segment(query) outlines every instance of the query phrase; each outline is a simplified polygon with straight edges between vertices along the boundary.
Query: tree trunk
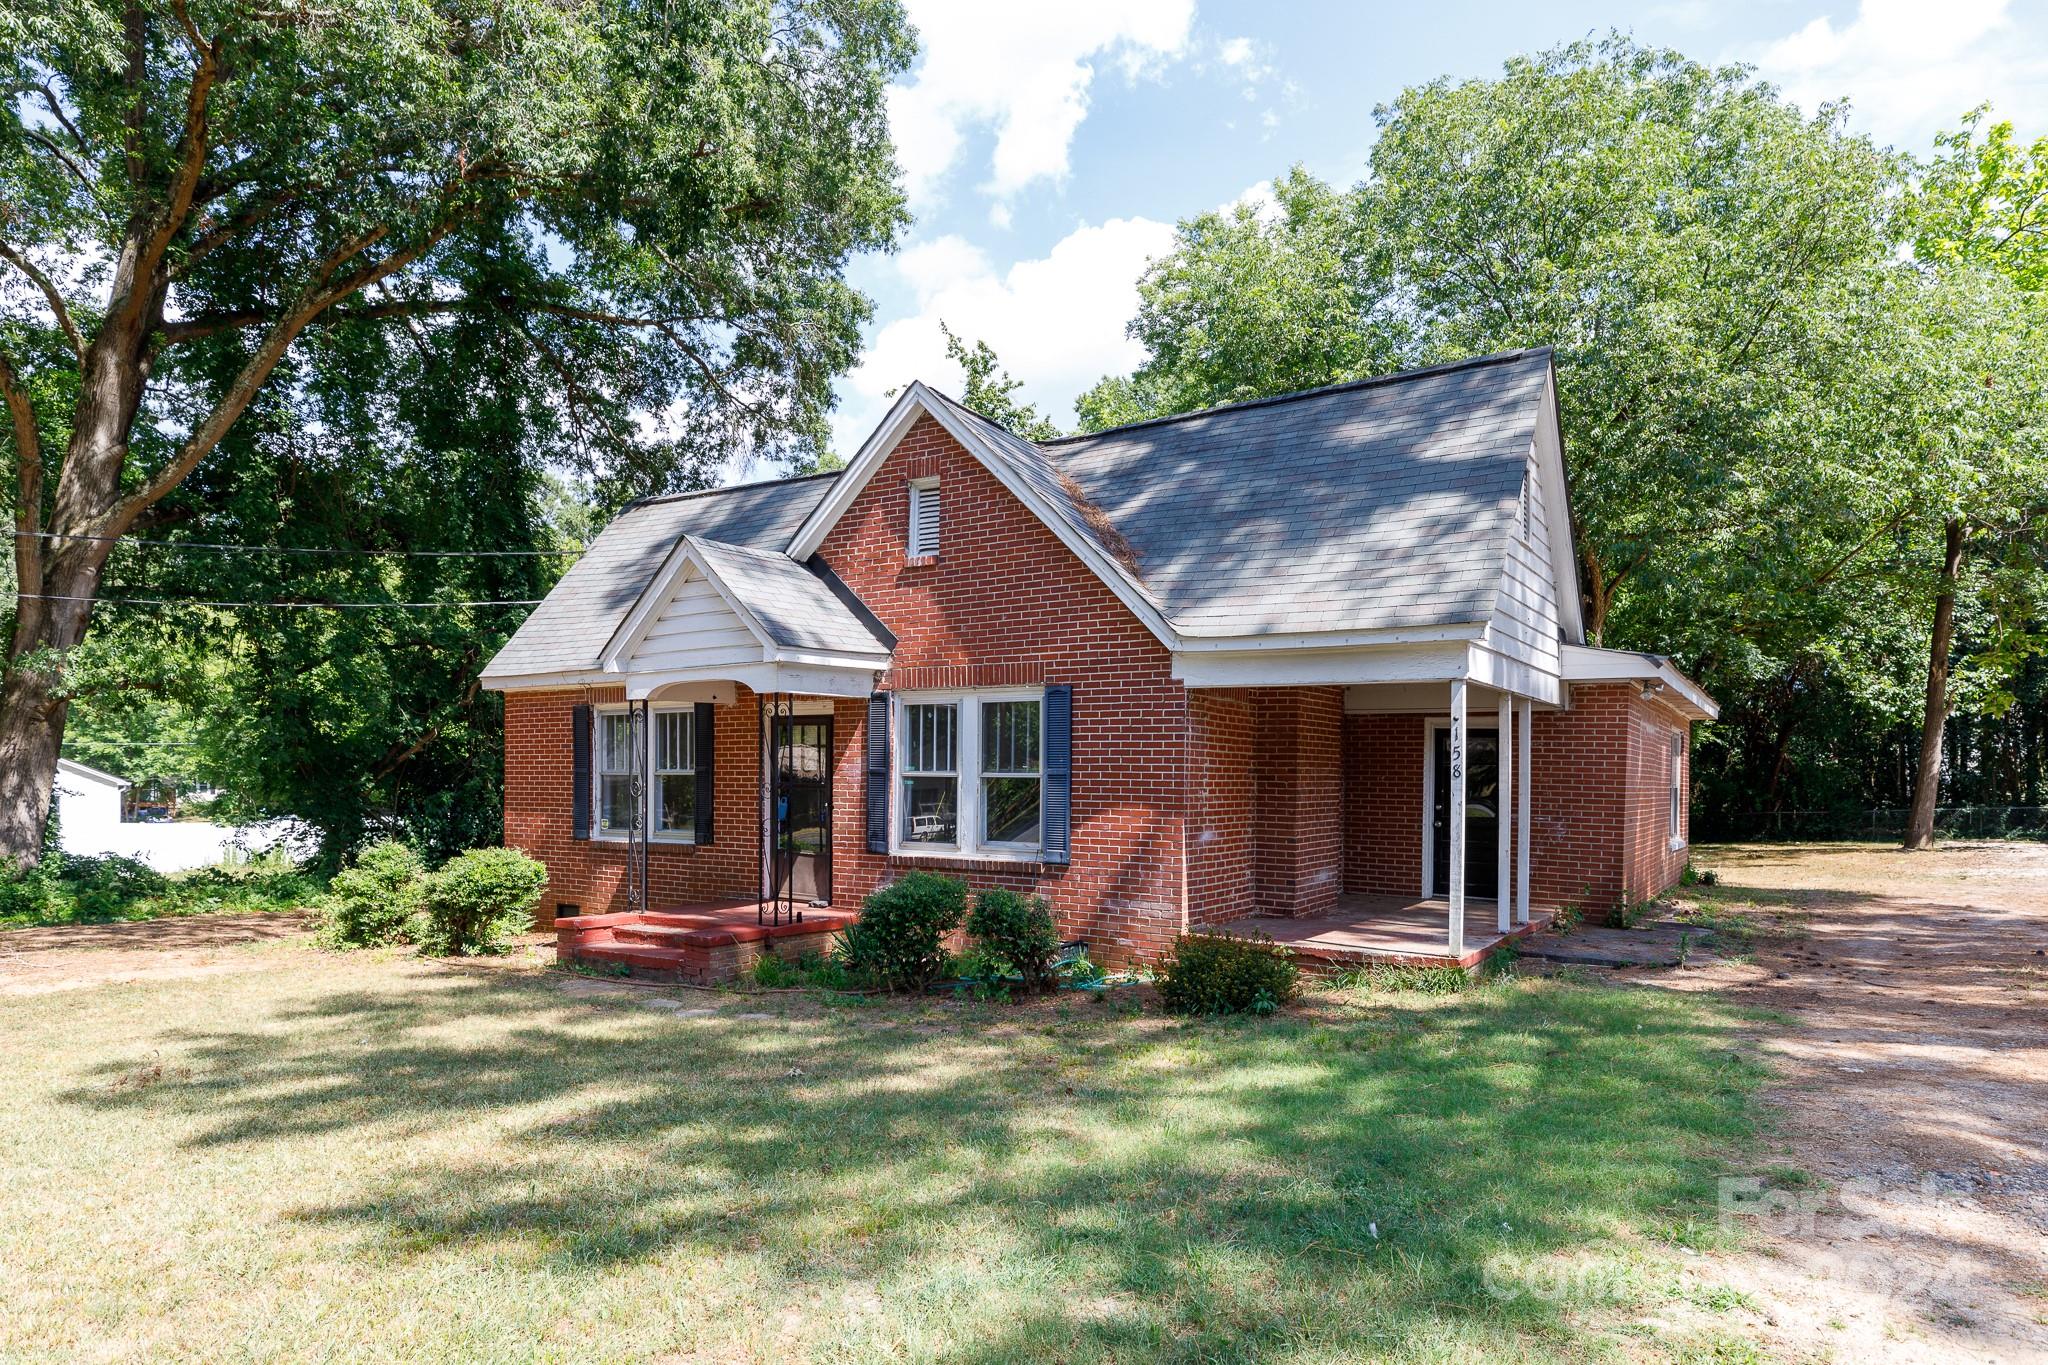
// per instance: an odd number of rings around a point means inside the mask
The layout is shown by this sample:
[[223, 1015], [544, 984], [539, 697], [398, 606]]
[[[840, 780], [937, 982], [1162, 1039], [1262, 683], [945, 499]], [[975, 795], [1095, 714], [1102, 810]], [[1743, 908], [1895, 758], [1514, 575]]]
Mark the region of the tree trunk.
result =
[[1954, 629], [1955, 592], [1964, 548], [1964, 526], [1960, 519], [1951, 519], [1945, 526], [1944, 565], [1936, 602], [1917, 770], [1904, 847], [1909, 850], [1924, 850], [1933, 848], [1935, 817], [1939, 791], [1944, 732], [1948, 708], [1947, 689]]
[[[4, 687], [0, 689], [0, 858], [27, 867], [40, 862], [68, 706], [60, 684], [61, 660], [36, 657], [41, 651], [67, 651], [81, 640], [89, 617], [89, 601], [21, 601]], [[64, 597], [90, 597], [104, 554], [58, 559], [41, 584], [26, 585], [25, 590]]]

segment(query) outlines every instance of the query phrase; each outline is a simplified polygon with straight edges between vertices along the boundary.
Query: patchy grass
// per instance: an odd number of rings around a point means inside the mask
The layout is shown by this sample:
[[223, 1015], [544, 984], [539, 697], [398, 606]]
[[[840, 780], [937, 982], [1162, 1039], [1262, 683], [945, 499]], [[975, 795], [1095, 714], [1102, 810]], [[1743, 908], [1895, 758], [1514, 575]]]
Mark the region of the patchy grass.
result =
[[1721, 1341], [1667, 1340], [1638, 1319], [1669, 1299], [1677, 1243], [1713, 1243], [1716, 1175], [1750, 1135], [1761, 1068], [1743, 1052], [1734, 1016], [1693, 996], [1545, 979], [1498, 981], [1453, 995], [1315, 996], [1308, 1016], [1188, 1022], [1063, 1001], [1032, 1012], [913, 1001], [838, 1005], [813, 994], [727, 998], [716, 1016], [677, 1017], [654, 992], [499, 966], [442, 966], [391, 954], [320, 955], [287, 941], [270, 970], [0, 1000], [0, 1143], [23, 1178], [0, 1183], [0, 1262], [10, 1267], [0, 1357], [1068, 1361], [1574, 1360], [1607, 1356], [1738, 1359]]
[[238, 864], [202, 868], [166, 876], [126, 857], [54, 857], [43, 867], [24, 873], [0, 866], [0, 929], [55, 925], [125, 922], [198, 914], [279, 912], [304, 908], [317, 902], [325, 889], [325, 881], [284, 858], [262, 858]]

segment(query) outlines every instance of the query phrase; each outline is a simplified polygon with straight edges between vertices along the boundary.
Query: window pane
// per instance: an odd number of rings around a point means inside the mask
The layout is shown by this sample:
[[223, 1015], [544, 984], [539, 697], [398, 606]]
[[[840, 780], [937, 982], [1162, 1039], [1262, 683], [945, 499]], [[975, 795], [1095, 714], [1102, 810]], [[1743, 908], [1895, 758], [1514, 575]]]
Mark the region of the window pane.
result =
[[1039, 771], [1039, 733], [1040, 703], [1034, 700], [982, 702], [982, 771], [996, 773], [1035, 773]]
[[1036, 777], [998, 777], [983, 780], [987, 839], [992, 843], [1034, 844], [1040, 843], [1040, 780]]
[[909, 777], [904, 780], [901, 803], [902, 817], [902, 838], [904, 842], [957, 844], [957, 817], [956, 778]]
[[952, 703], [937, 704], [909, 704], [905, 706], [905, 768], [906, 772], [949, 773], [956, 770], [957, 748], [957, 706]]
[[687, 712], [666, 712], [656, 714], [656, 769], [662, 771], [687, 771], [693, 769], [692, 746], [695, 716]]
[[658, 778], [657, 797], [657, 829], [662, 832], [690, 832], [695, 829], [695, 776], [670, 774]]
[[631, 768], [631, 717], [626, 714], [605, 714], [600, 717], [600, 769], [606, 772], [629, 772]]
[[601, 829], [608, 831], [623, 831], [630, 828], [632, 821], [632, 778], [624, 775], [606, 775], [600, 778], [599, 808]]

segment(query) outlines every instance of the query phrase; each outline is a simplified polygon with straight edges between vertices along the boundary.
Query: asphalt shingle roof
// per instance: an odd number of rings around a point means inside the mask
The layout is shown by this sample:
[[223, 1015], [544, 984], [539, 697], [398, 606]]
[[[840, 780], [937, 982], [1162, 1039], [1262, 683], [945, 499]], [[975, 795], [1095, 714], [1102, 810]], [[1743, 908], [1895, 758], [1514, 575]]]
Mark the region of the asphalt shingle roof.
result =
[[513, 676], [595, 668], [598, 655], [683, 534], [693, 534], [732, 545], [779, 552], [789, 544], [801, 523], [825, 496], [837, 477], [836, 473], [643, 501], [629, 506], [605, 528], [491, 662], [487, 675]]
[[1192, 634], [1268, 634], [1414, 627], [1483, 621], [1491, 614], [1550, 365], [1550, 352], [1536, 350], [1242, 404], [1038, 446], [1132, 546], [1142, 580], [1174, 626]]
[[777, 645], [787, 648], [866, 654], [890, 654], [893, 644], [876, 636], [858, 614], [823, 579], [781, 552], [740, 546], [691, 535], [685, 538], [711, 572], [739, 598]]
[[[1028, 441], [949, 399], [944, 401], [1071, 532], [1101, 547], [1117, 573], [1180, 630], [1192, 635], [1275, 635], [1477, 623], [1491, 615], [1551, 362], [1548, 349], [1512, 353], [1042, 443]], [[688, 535], [782, 645], [832, 650], [885, 651], [892, 645], [840, 590], [784, 553], [799, 527], [829, 492], [835, 474], [641, 502], [615, 518], [493, 661], [487, 673], [504, 677], [588, 668], [680, 538]]]

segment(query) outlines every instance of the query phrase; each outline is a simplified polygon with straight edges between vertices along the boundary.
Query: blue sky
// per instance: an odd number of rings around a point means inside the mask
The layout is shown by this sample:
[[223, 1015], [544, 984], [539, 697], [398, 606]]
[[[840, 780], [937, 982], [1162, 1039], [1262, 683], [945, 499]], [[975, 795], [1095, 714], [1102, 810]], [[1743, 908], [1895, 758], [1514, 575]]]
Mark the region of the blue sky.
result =
[[1846, 95], [1857, 127], [1896, 147], [1925, 151], [1933, 133], [1985, 98], [2029, 133], [2048, 131], [2048, 3], [2043, 0], [1876, 0], [1619, 3], [1301, 3], [1297, 0], [907, 0], [924, 45], [917, 65], [891, 92], [891, 120], [916, 221], [895, 255], [857, 260], [850, 277], [878, 303], [862, 363], [840, 382], [834, 446], [850, 456], [888, 406], [886, 393], [916, 377], [957, 392], [959, 373], [944, 360], [937, 323], [990, 343], [1056, 422], [1072, 424], [1072, 398], [1105, 373], [1127, 371], [1139, 355], [1123, 335], [1144, 261], [1166, 249], [1175, 220], [1240, 199], [1295, 161], [1343, 184], [1359, 179], [1373, 136], [1372, 107], [1431, 77], [1493, 75], [1506, 57], [1616, 27], [1707, 61], [1747, 61], [1804, 106]]

